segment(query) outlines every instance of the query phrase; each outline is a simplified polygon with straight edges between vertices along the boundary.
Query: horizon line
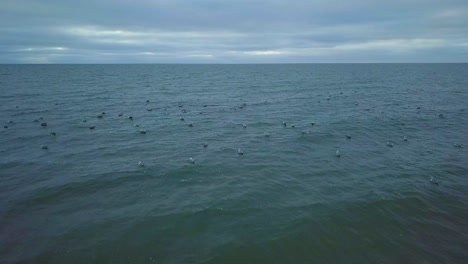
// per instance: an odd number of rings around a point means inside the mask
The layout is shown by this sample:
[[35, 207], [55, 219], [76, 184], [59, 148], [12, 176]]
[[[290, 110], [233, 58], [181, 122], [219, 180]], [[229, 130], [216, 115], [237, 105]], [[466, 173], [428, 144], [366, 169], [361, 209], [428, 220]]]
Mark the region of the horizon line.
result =
[[272, 65], [287, 64], [291, 65], [296, 64], [467, 64], [468, 62], [263, 62], [229, 63], [217, 62], [219, 63], [187, 62], [164, 62], [160, 63], [130, 62], [111, 62], [113, 63], [101, 62], [94, 63], [88, 62], [71, 62], [67, 63], [0, 63], [0, 65]]

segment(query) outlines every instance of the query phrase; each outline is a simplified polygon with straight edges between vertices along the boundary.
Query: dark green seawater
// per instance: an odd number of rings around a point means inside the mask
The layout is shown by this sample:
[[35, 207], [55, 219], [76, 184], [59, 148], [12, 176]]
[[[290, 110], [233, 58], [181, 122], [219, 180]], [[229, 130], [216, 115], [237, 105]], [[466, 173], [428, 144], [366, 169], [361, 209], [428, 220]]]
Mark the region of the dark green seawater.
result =
[[[1, 263], [467, 263], [468, 256], [468, 64], [304, 64], [300, 65], [0, 65], [0, 259]], [[237, 155], [239, 147], [245, 155]]]

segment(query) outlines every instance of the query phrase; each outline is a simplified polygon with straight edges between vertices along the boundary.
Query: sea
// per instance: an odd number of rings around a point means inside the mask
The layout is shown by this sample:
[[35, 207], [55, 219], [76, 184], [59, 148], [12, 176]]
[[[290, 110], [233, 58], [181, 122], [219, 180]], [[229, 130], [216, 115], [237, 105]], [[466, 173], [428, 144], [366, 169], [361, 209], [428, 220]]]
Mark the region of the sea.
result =
[[122, 64], [118, 65], [0, 65], [0, 263], [364, 263], [468, 263], [468, 64], [248, 64], [244, 65]]

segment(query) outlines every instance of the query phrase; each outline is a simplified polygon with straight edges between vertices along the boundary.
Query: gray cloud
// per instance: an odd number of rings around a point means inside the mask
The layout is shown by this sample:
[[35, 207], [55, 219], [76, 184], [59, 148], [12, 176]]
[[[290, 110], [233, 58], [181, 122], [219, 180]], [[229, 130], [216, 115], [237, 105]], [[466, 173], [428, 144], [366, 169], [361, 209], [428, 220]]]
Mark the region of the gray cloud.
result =
[[81, 1], [55, 0], [43, 1], [27, 0], [5, 1], [0, 2], [0, 63], [192, 63], [349, 62], [467, 62], [468, 55], [468, 1], [411, 0], [377, 1], [371, 0], [342, 1], [308, 0], [285, 1], [275, 0], [179, 0], [139, 1], [121, 0]]

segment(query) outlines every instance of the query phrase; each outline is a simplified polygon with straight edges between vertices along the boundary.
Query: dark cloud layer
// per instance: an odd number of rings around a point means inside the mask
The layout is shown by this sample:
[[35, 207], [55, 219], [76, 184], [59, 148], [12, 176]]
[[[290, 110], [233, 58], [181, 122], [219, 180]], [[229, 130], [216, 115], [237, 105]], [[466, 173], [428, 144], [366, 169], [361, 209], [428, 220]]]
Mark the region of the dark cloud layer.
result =
[[371, 0], [339, 1], [335, 0], [161, 0], [153, 1], [109, 0], [91, 1], [49, 0], [45, 1], [29, 0], [0, 0], [0, 63], [218, 63], [325, 62], [468, 62], [468, 1], [412, 0], [377, 1]]

